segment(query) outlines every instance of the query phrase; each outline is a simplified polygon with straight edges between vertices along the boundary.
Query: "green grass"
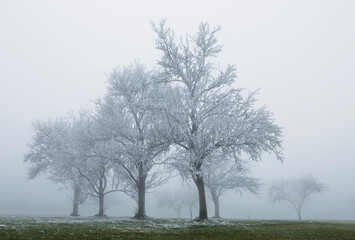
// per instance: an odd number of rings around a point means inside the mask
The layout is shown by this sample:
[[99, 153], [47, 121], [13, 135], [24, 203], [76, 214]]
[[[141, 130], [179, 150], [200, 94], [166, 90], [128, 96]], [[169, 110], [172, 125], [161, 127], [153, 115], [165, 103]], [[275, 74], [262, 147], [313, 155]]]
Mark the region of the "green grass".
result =
[[247, 221], [225, 220], [211, 220], [203, 222], [199, 222], [187, 219], [151, 219], [142, 221], [138, 221], [127, 218], [110, 218], [80, 217], [76, 218], [64, 217], [30, 217], [9, 216], [5, 217], [0, 217], [0, 240], [12, 239], [188, 239], [271, 239], [275, 240], [280, 239], [318, 239], [322, 240], [331, 239], [355, 239], [355, 223], [303, 221], [305, 222], [289, 221]]

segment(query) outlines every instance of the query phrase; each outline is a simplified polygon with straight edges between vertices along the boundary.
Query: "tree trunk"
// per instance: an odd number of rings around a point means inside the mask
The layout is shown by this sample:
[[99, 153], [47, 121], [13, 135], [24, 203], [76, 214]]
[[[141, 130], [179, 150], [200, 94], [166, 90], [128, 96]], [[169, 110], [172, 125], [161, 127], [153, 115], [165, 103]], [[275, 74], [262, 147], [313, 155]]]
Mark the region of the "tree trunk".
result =
[[298, 220], [301, 221], [302, 219], [301, 213], [301, 209], [299, 208], [300, 209], [295, 209], [297, 210]]
[[215, 214], [214, 218], [220, 218], [219, 205], [219, 198], [215, 190], [214, 189], [210, 189], [210, 191], [214, 205], [215, 209]]
[[197, 175], [196, 178], [193, 178], [196, 185], [198, 189], [199, 199], [199, 220], [205, 220], [208, 218], [207, 215], [207, 207], [205, 191], [205, 187], [203, 179], [200, 175]]
[[175, 210], [177, 211], [177, 218], [180, 218], [181, 217], [180, 210], [180, 209]]
[[140, 219], [144, 219], [146, 218], [145, 205], [145, 183], [146, 179], [145, 177], [141, 177], [139, 178], [138, 187], [138, 208], [137, 212], [135, 216], [135, 218]]
[[102, 193], [100, 193], [99, 200], [99, 214], [98, 212], [97, 216], [104, 216], [104, 194]]
[[73, 210], [71, 214], [69, 215], [72, 216], [79, 216], [79, 203], [80, 199], [79, 201], [80, 195], [80, 187], [79, 187], [75, 185], [74, 186], [73, 206]]
[[192, 204], [189, 204], [190, 216], [191, 220], [193, 218], [192, 211]]
[[71, 214], [69, 215], [72, 216], [79, 216], [79, 203], [75, 201], [73, 203], [73, 210]]
[[104, 191], [103, 180], [101, 179], [100, 178], [99, 183], [98, 196], [99, 198], [99, 213], [95, 216], [104, 216]]

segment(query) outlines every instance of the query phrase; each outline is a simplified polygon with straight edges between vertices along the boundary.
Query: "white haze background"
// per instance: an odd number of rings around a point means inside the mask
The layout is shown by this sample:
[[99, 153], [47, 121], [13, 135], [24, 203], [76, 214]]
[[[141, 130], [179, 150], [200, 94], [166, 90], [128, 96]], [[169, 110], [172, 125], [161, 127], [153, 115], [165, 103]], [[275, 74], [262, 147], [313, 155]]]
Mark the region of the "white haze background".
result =
[[[258, 104], [265, 105], [273, 112], [277, 124], [284, 128], [284, 163], [279, 162], [272, 156], [265, 155], [261, 163], [253, 163], [252, 174], [267, 183], [283, 178], [312, 174], [327, 186], [327, 193], [316, 195], [303, 208], [304, 219], [355, 219], [355, 156], [355, 1], [332, 1], [201, 1], [68, 1], [21, 1], [1, 0], [0, 7], [0, 214], [68, 215], [71, 211], [70, 193], [65, 190], [58, 191], [62, 186], [49, 183], [44, 176], [27, 182], [27, 164], [23, 163], [23, 158], [33, 134], [31, 125], [36, 119], [45, 120], [50, 118], [63, 117], [71, 110], [75, 111], [103, 94], [107, 81], [107, 76], [116, 66], [126, 66], [137, 59], [150, 67], [154, 67], [159, 54], [155, 47], [150, 21], [157, 22], [166, 17], [176, 36], [195, 33], [201, 21], [207, 21], [212, 26], [222, 25], [222, 31], [216, 36], [225, 47], [219, 57], [220, 65], [235, 64], [237, 68], [237, 86], [252, 90], [260, 89]], [[259, 197], [247, 194], [239, 195], [231, 192], [221, 198], [221, 216], [231, 218], [260, 218], [295, 219], [297, 214], [288, 204], [270, 204], [264, 191]], [[117, 203], [105, 212], [111, 216], [133, 216], [136, 204], [123, 194], [116, 194]], [[154, 205], [155, 197], [153, 192], [147, 196], [147, 215], [157, 217], [174, 217], [176, 213], [167, 209], [159, 209]], [[98, 206], [88, 203], [80, 208], [81, 215], [92, 215], [98, 212]], [[182, 187], [178, 178], [154, 191]], [[209, 202], [209, 216], [213, 216], [213, 203]], [[188, 217], [188, 210], [184, 209], [182, 216]]]

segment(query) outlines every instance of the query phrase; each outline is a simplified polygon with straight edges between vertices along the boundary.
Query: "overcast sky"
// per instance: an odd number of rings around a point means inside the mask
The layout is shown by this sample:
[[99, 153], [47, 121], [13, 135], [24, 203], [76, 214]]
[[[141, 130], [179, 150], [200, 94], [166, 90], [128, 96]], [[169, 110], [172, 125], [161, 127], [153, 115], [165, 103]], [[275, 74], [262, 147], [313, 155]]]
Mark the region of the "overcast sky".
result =
[[[115, 67], [128, 65], [137, 59], [150, 67], [154, 67], [159, 54], [154, 45], [154, 36], [150, 21], [157, 22], [167, 17], [167, 25], [173, 27], [176, 36], [195, 33], [201, 21], [207, 21], [213, 26], [221, 25], [222, 29], [217, 36], [224, 49], [218, 60], [221, 67], [231, 64], [236, 64], [238, 78], [235, 86], [245, 88], [250, 91], [260, 89], [258, 105], [265, 105], [273, 112], [276, 123], [283, 127], [285, 160], [283, 164], [271, 156], [266, 155], [260, 163], [253, 164], [253, 176], [261, 178], [267, 183], [283, 178], [312, 174], [326, 185], [328, 190], [322, 195], [316, 196], [304, 207], [303, 218], [308, 219], [355, 219], [355, 187], [355, 1], [334, 0], [304, 1], [225, 1], [169, 1], [165, 0], [139, 1], [47, 1], [25, 1], [1, 0], [0, 6], [0, 214], [67, 214], [71, 212], [70, 194], [64, 190], [58, 191], [63, 186], [50, 184], [44, 177], [27, 182], [27, 164], [23, 163], [23, 158], [33, 134], [31, 124], [37, 119], [44, 120], [65, 116], [70, 111], [87, 105], [91, 100], [101, 96], [105, 90], [107, 76]], [[295, 218], [296, 214], [288, 204], [270, 204], [264, 195], [257, 197], [246, 194], [242, 196], [232, 193], [221, 199], [221, 216], [235, 218]], [[110, 215], [133, 215], [134, 205], [128, 198], [117, 195], [120, 205], [113, 206]], [[153, 216], [171, 216], [155, 208], [153, 195], [148, 195], [147, 214]], [[93, 215], [97, 209], [88, 204], [83, 209], [82, 214]]]

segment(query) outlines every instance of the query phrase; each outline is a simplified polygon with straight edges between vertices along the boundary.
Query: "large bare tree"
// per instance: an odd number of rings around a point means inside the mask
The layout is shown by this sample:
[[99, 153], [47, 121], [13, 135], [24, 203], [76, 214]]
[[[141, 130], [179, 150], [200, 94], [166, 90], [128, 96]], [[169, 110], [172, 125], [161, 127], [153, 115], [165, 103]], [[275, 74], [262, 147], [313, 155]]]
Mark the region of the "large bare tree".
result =
[[238, 159], [242, 153], [249, 155], [252, 160], [260, 160], [263, 152], [274, 153], [278, 159], [282, 160], [281, 147], [281, 129], [273, 121], [271, 112], [267, 111], [265, 107], [259, 108], [254, 107], [255, 93], [243, 94], [242, 89], [230, 87], [235, 83], [236, 75], [236, 67], [229, 65], [223, 71], [213, 62], [222, 49], [217, 40], [216, 35], [220, 27], [211, 29], [207, 23], [201, 23], [197, 35], [188, 35], [179, 42], [175, 42], [173, 30], [165, 27], [165, 19], [157, 25], [153, 24], [153, 29], [156, 34], [156, 48], [161, 51], [162, 55], [158, 62], [160, 68], [156, 78], [165, 88], [165, 99], [158, 102], [168, 131], [162, 132], [161, 137], [175, 145], [180, 155], [178, 164], [180, 169], [185, 168], [189, 173], [198, 189], [199, 199], [199, 216], [200, 220], [207, 219], [207, 210], [203, 169], [208, 157], [216, 151], [223, 151], [231, 157]]

